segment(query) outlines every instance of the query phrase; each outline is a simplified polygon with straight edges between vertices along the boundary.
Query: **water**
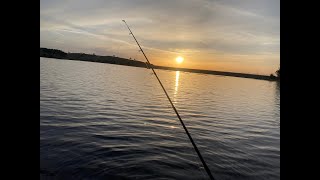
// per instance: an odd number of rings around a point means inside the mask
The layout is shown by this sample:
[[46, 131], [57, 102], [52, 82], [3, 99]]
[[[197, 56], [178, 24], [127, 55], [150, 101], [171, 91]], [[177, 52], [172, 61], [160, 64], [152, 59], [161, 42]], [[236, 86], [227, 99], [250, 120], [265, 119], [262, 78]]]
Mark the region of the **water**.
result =
[[[189, 140], [156, 79], [149, 69], [107, 64], [40, 58], [40, 178], [75, 179], [208, 179], [204, 170]], [[156, 70], [166, 89], [199, 148], [213, 175], [217, 179], [280, 179], [280, 89], [278, 83], [260, 80], [160, 70]]]

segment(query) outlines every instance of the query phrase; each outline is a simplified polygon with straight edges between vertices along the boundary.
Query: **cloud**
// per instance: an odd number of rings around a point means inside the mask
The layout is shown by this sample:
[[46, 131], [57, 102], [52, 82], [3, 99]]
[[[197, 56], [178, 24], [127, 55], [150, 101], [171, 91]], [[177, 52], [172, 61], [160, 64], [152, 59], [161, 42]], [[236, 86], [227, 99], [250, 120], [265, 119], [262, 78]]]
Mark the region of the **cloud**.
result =
[[[123, 51], [127, 48], [130, 52], [137, 48], [132, 38], [128, 35], [128, 31], [121, 20], [126, 19], [138, 39], [144, 48], [154, 51], [174, 54], [183, 52], [191, 54], [201, 52], [208, 55], [213, 52], [217, 54], [224, 54], [225, 56], [240, 55], [253, 55], [251, 56], [270, 54], [278, 56], [279, 61], [280, 35], [280, 24], [279, 1], [269, 0], [262, 0], [258, 1], [246, 0], [241, 1], [235, 0], [163, 0], [159, 1], [141, 0], [121, 0], [115, 1], [95, 0], [89, 1], [83, 0], [57, 1], [41, 0], [40, 19], [40, 25], [41, 45], [46, 46], [51, 39], [60, 38], [58, 42], [75, 42], [69, 45], [76, 49], [99, 49], [99, 53], [103, 47], [109, 52], [116, 47], [121, 46]], [[50, 42], [50, 46], [61, 47], [61, 43]], [[127, 51], [122, 53], [128, 55]]]

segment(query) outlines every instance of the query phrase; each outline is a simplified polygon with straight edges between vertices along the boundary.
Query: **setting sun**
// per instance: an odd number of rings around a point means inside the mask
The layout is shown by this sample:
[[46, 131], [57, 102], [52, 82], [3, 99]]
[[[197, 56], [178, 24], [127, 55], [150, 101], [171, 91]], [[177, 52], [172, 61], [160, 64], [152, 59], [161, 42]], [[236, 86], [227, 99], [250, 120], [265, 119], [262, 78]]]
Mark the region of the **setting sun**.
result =
[[180, 56], [176, 58], [176, 62], [179, 64], [181, 64], [183, 62], [184, 58]]

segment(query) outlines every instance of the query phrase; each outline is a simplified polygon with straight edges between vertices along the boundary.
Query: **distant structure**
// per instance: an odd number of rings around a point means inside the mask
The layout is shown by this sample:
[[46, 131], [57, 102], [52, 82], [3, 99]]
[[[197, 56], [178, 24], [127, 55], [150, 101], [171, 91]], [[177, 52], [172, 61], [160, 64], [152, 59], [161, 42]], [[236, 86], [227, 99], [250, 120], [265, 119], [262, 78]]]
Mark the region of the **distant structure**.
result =
[[270, 79], [275, 80], [277, 77], [272, 74], [270, 74]]

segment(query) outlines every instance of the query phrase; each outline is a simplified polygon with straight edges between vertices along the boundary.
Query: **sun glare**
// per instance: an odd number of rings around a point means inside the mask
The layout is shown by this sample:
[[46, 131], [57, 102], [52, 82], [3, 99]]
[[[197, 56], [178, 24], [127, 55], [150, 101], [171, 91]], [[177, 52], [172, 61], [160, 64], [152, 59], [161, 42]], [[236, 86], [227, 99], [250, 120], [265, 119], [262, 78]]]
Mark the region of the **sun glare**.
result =
[[179, 64], [181, 64], [183, 62], [184, 58], [180, 56], [176, 58], [176, 62]]

